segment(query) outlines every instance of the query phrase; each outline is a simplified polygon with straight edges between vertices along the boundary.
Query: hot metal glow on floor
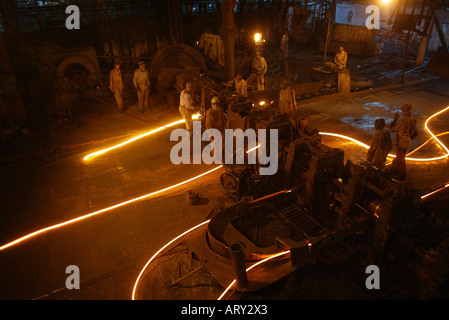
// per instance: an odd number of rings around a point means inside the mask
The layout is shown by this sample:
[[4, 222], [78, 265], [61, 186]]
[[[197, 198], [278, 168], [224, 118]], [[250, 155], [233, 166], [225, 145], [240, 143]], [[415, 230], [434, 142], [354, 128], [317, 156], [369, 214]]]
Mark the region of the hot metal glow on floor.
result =
[[[434, 161], [444, 159], [449, 157], [449, 149], [436, 137], [449, 133], [449, 132], [441, 133], [435, 136], [432, 131], [428, 127], [428, 122], [435, 117], [448, 110], [449, 110], [449, 106], [448, 106], [428, 118], [425, 123], [425, 128], [427, 132], [431, 135], [431, 138], [408, 154], [408, 156], [414, 153], [420, 149], [425, 145], [431, 140], [435, 140], [439, 146], [443, 148], [446, 152], [446, 154], [438, 157], [426, 158], [418, 158], [406, 157], [406, 160], [410, 161], [421, 162]], [[165, 129], [186, 122], [183, 120], [179, 120], [163, 126], [144, 133], [136, 136], [130, 139], [118, 144], [92, 153], [87, 155], [83, 159], [85, 161], [99, 156], [107, 152], [121, 147], [160, 131]], [[319, 132], [319, 135], [332, 136], [348, 140], [366, 149], [370, 149], [370, 146], [354, 138], [344, 135], [335, 133], [325, 132]], [[198, 113], [192, 116], [192, 120], [197, 120], [200, 116]], [[388, 157], [393, 158], [397, 157], [393, 154], [389, 154]]]
[[[213, 169], [179, 183], [151, 193], [132, 199], [126, 201], [103, 209], [84, 215], [74, 219], [70, 220], [38, 230], [8, 243], [0, 247], [0, 251], [20, 243], [26, 240], [48, 231], [56, 229], [91, 217], [132, 203], [142, 200], [175, 188], [179, 186], [183, 185], [200, 178], [213, 172], [223, 167], [223, 165], [219, 165]], [[247, 153], [251, 152], [255, 150], [261, 146], [257, 144], [257, 146], [247, 151]]]
[[[420, 149], [431, 140], [435, 140], [439, 146], [443, 148], [446, 152], [446, 154], [441, 156], [429, 158], [416, 158], [406, 157], [406, 160], [411, 161], [419, 162], [423, 162], [434, 161], [444, 159], [449, 157], [449, 149], [436, 137], [447, 134], [448, 132], [441, 133], [436, 135], [430, 130], [428, 126], [428, 122], [435, 117], [448, 110], [449, 110], [449, 106], [436, 113], [429, 117], [425, 122], [425, 128], [427, 132], [431, 135], [431, 138], [423, 144], [408, 154], [409, 156], [415, 152]], [[364, 148], [368, 149], [371, 147], [366, 144], [358, 140], [351, 137], [339, 134], [334, 133], [322, 132], [318, 133], [322, 135], [332, 136], [345, 139], [353, 142], [360, 146], [364, 147]], [[392, 154], [389, 154], [388, 157], [396, 158], [396, 156]]]
[[[150, 264], [159, 254], [173, 243], [197, 229], [203, 226], [207, 226], [210, 221], [211, 220], [207, 220], [193, 227], [182, 233], [168, 242], [155, 253], [147, 262], [140, 272], [137, 278], [133, 287], [131, 299], [135, 301], [137, 289], [139, 285], [140, 280], [143, 274]], [[261, 264], [273, 259], [289, 253], [291, 251], [282, 251], [284, 252], [277, 253], [270, 256], [255, 263], [245, 270], [247, 272]], [[229, 291], [236, 282], [234, 279], [231, 283], [224, 291], [217, 300], [221, 300], [225, 294]]]
[[211, 220], [207, 220], [193, 227], [174, 238], [170, 241], [168, 242], [155, 253], [149, 260], [145, 265], [139, 274], [134, 285], [131, 299], [135, 301], [135, 293], [136, 295], [138, 285], [141, 277], [148, 266], [164, 249], [184, 236], [197, 229], [208, 224]]
[[[185, 122], [185, 120], [183, 119], [165, 125], [144, 133], [133, 137], [123, 142], [107, 148], [91, 153], [87, 155], [82, 159], [85, 161], [90, 160], [103, 154], [126, 145], [143, 138], [153, 134], [161, 131], [165, 129]], [[198, 114], [196, 114], [192, 116], [192, 120], [196, 120], [201, 116]]]
[[[200, 175], [180, 183], [143, 196], [132, 199], [104, 209], [52, 226], [39, 230], [2, 246], [0, 247], [0, 251], [20, 242], [47, 231], [61, 227], [90, 217], [143, 199], [170, 189], [197, 179], [214, 171], [222, 167], [222, 165], [212, 170], [206, 172]], [[84, 160], [92, 159], [111, 150], [116, 149], [140, 139], [155, 133], [184, 122], [184, 120], [179, 120], [134, 137], [126, 141], [108, 148], [94, 152], [84, 157]], [[425, 123], [425, 129], [438, 144], [440, 146], [446, 151], [446, 155], [430, 158], [412, 158], [408, 157], [405, 159], [412, 161], [433, 161], [443, 159], [449, 157], [449, 149], [436, 137], [447, 133], [443, 133], [435, 136], [428, 126], [428, 122], [435, 117], [448, 110], [449, 110], [449, 106], [448, 106], [428, 118]], [[333, 136], [349, 140], [365, 148], [369, 149], [369, 146], [359, 140], [343, 135], [334, 133], [320, 132], [321, 135]], [[199, 119], [200, 114], [192, 115], [193, 120]], [[426, 141], [425, 143], [410, 153], [409, 154], [413, 153], [429, 141]], [[396, 157], [390, 154], [389, 157]], [[249, 152], [254, 150], [254, 149], [247, 151]]]
[[[197, 179], [214, 171], [222, 167], [222, 165], [212, 170], [206, 172], [200, 175], [170, 187], [165, 188], [155, 192], [120, 203], [116, 205], [73, 219], [65, 222], [42, 229], [20, 238], [4, 245], [0, 247], [0, 251], [44, 232], [58, 228], [90, 217], [143, 199], [163, 192]], [[412, 158], [408, 157], [405, 159], [412, 161], [433, 161], [443, 159], [449, 157], [449, 149], [436, 137], [447, 133], [436, 135], [435, 136], [428, 126], [428, 122], [435, 117], [448, 110], [449, 110], [449, 106], [434, 114], [425, 121], [425, 129], [432, 137], [422, 145], [410, 153], [410, 154], [415, 152], [432, 139], [436, 140], [438, 144], [446, 151], [446, 155], [430, 158]], [[184, 120], [179, 120], [158, 128], [132, 138], [124, 142], [90, 154], [83, 158], [84, 160], [91, 159], [112, 150], [133, 142], [137, 140], [178, 124], [185, 122]], [[321, 135], [333, 136], [349, 140], [365, 148], [369, 149], [369, 146], [359, 140], [343, 135], [334, 133], [320, 132]], [[198, 119], [199, 114], [192, 116], [192, 119]], [[391, 157], [395, 157], [395, 155], [388, 155]], [[255, 150], [253, 149], [247, 151], [249, 152]]]
[[84, 220], [105, 212], [122, 207], [129, 204], [149, 198], [188, 183], [198, 179], [223, 167], [220, 165], [211, 170], [205, 172], [192, 178], [186, 180], [179, 183], [159, 190], [136, 198], [131, 199], [109, 207], [87, 214], [74, 219], [50, 226], [36, 231], [15, 240], [1, 246], [0, 251], [10, 247], [18, 244], [26, 240], [46, 232], [52, 230], [77, 222]]
[[[164, 192], [198, 179], [222, 167], [224, 167], [221, 165], [192, 178], [171, 186], [130, 200], [90, 213], [71, 220], [47, 227], [36, 231], [6, 244], [0, 247], [0, 251], [15, 245], [50, 230], [53, 230], [91, 217], [129, 204], [134, 202], [139, 201]], [[443, 159], [449, 157], [449, 150], [437, 137], [447, 133], [441, 133], [435, 136], [428, 127], [428, 122], [435, 117], [448, 110], [449, 106], [448, 106], [428, 118], [425, 123], [425, 129], [432, 137], [422, 145], [410, 153], [409, 155], [415, 152], [431, 140], [435, 140], [440, 147], [441, 147], [446, 151], [446, 155], [430, 158], [413, 158], [407, 157], [406, 159], [410, 161], [433, 161]], [[126, 141], [108, 148], [92, 153], [84, 157], [84, 160], [92, 159], [111, 150], [118, 148], [155, 133], [184, 122], [184, 120], [179, 120], [134, 137]], [[333, 136], [349, 140], [365, 148], [369, 148], [369, 146], [351, 137], [333, 133], [320, 132], [321, 135]], [[445, 184], [443, 188], [434, 191], [422, 197], [424, 198], [449, 187], [449, 184]], [[198, 119], [199, 115], [194, 115], [193, 120]], [[259, 262], [261, 263], [266, 260], [275, 257], [271, 257]], [[388, 155], [391, 157], [396, 157], [393, 155]], [[256, 266], [256, 264], [250, 267], [251, 268]], [[232, 287], [232, 283], [229, 287]]]
[[[269, 257], [259, 261], [248, 268], [247, 267], [246, 272], [248, 272], [252, 269], [259, 265], [264, 263], [268, 261], [283, 255], [290, 253], [290, 250], [286, 251], [284, 251], [273, 255]], [[221, 300], [228, 291], [233, 287], [236, 282], [236, 280], [233, 280], [231, 283], [224, 291], [217, 300]]]

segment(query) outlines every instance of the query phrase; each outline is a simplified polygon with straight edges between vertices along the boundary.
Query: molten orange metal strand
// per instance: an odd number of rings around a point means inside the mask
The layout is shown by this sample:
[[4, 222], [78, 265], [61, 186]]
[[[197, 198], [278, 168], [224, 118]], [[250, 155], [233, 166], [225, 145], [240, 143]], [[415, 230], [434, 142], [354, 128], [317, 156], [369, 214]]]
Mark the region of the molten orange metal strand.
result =
[[139, 274], [134, 285], [132, 293], [132, 300], [135, 300], [135, 296], [137, 289], [138, 284], [141, 277], [144, 272], [148, 266], [156, 257], [158, 255], [166, 248], [173, 243], [184, 236], [198, 228], [202, 226], [207, 225], [210, 221], [211, 220], [207, 220], [193, 227], [181, 234], [176, 237], [167, 243], [156, 252], [149, 260], [145, 265]]
[[[50, 230], [56, 229], [91, 217], [123, 206], [152, 196], [164, 192], [197, 179], [210, 173], [222, 167], [221, 165], [213, 169], [203, 173], [195, 177], [174, 185], [149, 194], [126, 201], [101, 210], [96, 211], [71, 220], [54, 225], [34, 232], [8, 243], [0, 247], [0, 251]], [[184, 122], [184, 120], [179, 120], [132, 138], [126, 141], [111, 147], [95, 152], [84, 157], [85, 160], [101, 155], [111, 150], [115, 149], [152, 134], [173, 126]], [[436, 137], [447, 133], [441, 133], [435, 136], [428, 127], [428, 123], [431, 119], [448, 110], [449, 106], [433, 115], [426, 120], [425, 125], [426, 129], [432, 137], [425, 144], [432, 139], [436, 140], [441, 147], [446, 150], [447, 154], [446, 155], [432, 158], [406, 158], [407, 160], [416, 161], [432, 161], [447, 158], [449, 155], [449, 149]], [[365, 148], [369, 148], [369, 146], [351, 137], [333, 133], [320, 132], [321, 135], [326, 135], [338, 137], [349, 140]], [[448, 184], [443, 188], [442, 188], [423, 196], [424, 198], [441, 190], [449, 186]], [[196, 119], [200, 116], [199, 115], [195, 115], [191, 118]], [[423, 146], [421, 146], [410, 153], [411, 154]], [[252, 151], [259, 147], [258, 145], [257, 147], [247, 151]], [[393, 155], [388, 155], [391, 157], [396, 157]]]
[[[435, 140], [446, 152], [446, 155], [430, 158], [416, 158], [406, 157], [406, 160], [420, 162], [440, 160], [449, 157], [449, 149], [436, 137], [447, 133], [441, 133], [435, 136], [428, 127], [427, 124], [431, 119], [448, 110], [449, 106], [448, 106], [428, 118], [425, 123], [425, 128], [428, 133], [433, 137], [407, 155], [411, 155], [419, 149], [420, 149], [431, 140]], [[179, 120], [163, 126], [142, 134], [134, 137], [128, 140], [116, 145], [89, 154], [83, 158], [84, 161], [94, 158], [111, 150], [113, 150], [150, 135], [181, 123], [186, 122], [183, 120]], [[369, 149], [368, 145], [358, 140], [351, 137], [339, 134], [326, 132], [321, 132], [318, 134], [324, 135], [333, 136], [345, 139], [353, 142], [367, 149]], [[196, 114], [192, 116], [193, 121], [194, 120], [198, 119], [200, 115]], [[395, 158], [396, 156], [392, 154], [389, 154], [388, 157]], [[249, 152], [252, 151], [260, 146], [257, 147], [247, 151]]]
[[[135, 300], [135, 298], [140, 279], [145, 271], [153, 260], [164, 250], [169, 246], [175, 242], [188, 234], [193, 231], [199, 228], [208, 224], [211, 220], [207, 220], [193, 227], [174, 238], [168, 242], [155, 253], [147, 262], [140, 272], [137, 278], [133, 287], [131, 300]], [[247, 272], [259, 265], [275, 258], [289, 253], [291, 251], [284, 251], [270, 256], [262, 260], [261, 260], [247, 268], [246, 271]], [[222, 298], [232, 287], [236, 281], [235, 279], [225, 290], [217, 300], [221, 300]]]
[[[431, 135], [432, 139], [436, 141], [438, 145], [442, 147], [446, 152], [446, 154], [438, 157], [428, 158], [416, 158], [406, 157], [406, 160], [419, 162], [434, 161], [444, 159], [449, 157], [449, 149], [436, 137], [447, 133], [442, 133], [436, 136], [432, 132], [428, 127], [428, 123], [431, 119], [444, 112], [449, 110], [449, 106], [445, 108], [434, 114], [426, 120], [425, 124], [425, 128], [427, 132]], [[353, 142], [369, 150], [369, 146], [362, 142], [353, 138], [344, 135], [332, 133], [324, 132], [319, 132], [319, 134], [324, 135], [333, 136], [345, 139]], [[421, 148], [424, 144], [408, 154], [409, 155]], [[390, 154], [387, 156], [395, 158], [397, 156]]]
[[[431, 141], [434, 140], [432, 136], [431, 138], [430, 138], [425, 142], [407, 154], [407, 156], [412, 154], [416, 152], [426, 145]], [[449, 134], [449, 131], [447, 132], [440, 133], [436, 135], [437, 137]]]
[[[282, 252], [273, 255], [269, 257], [259, 261], [248, 268], [247, 267], [246, 272], [250, 271], [250, 270], [259, 265], [275, 258], [286, 254], [290, 253], [290, 250]], [[224, 296], [232, 287], [236, 282], [236, 280], [233, 280], [231, 283], [224, 291], [217, 300], [221, 300]]]
[[220, 165], [211, 170], [208, 171], [189, 179], [168, 187], [159, 190], [124, 202], [84, 215], [74, 219], [70, 220], [54, 225], [41, 229], [10, 242], [0, 247], [0, 251], [22, 242], [26, 240], [50, 230], [56, 229], [66, 225], [74, 223], [111, 210], [124, 206], [131, 203], [139, 201], [164, 192], [185, 184], [204, 176], [224, 166]]
[[[118, 148], [133, 142], [140, 139], [158, 132], [170, 127], [186, 122], [184, 121], [186, 120], [182, 119], [152, 130], [136, 136], [130, 139], [118, 144], [92, 153], [85, 156], [83, 159], [85, 161], [92, 159], [101, 155], [107, 152]], [[197, 120], [198, 119], [200, 115], [196, 114], [191, 116], [193, 120]]]

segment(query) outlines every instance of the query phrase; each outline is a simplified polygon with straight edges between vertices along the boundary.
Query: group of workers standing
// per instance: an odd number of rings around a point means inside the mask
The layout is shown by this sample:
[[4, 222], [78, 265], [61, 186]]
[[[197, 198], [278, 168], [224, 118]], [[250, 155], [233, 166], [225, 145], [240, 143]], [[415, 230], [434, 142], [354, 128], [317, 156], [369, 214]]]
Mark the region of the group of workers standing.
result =
[[[374, 124], [376, 130], [367, 154], [367, 161], [376, 166], [383, 169], [385, 165], [386, 159], [393, 146], [390, 132], [396, 132], [396, 156], [391, 165], [386, 171], [391, 176], [403, 180], [406, 176], [406, 155], [411, 145], [411, 141], [418, 135], [416, 120], [411, 114], [412, 105], [406, 104], [401, 108], [403, 117], [396, 113], [389, 129], [385, 128], [385, 119], [377, 119]], [[143, 113], [149, 106], [150, 78], [144, 62], [140, 61], [133, 75], [133, 84], [137, 92], [139, 110]], [[286, 115], [293, 128], [297, 128], [296, 116], [297, 104], [294, 88], [289, 87], [287, 79], [283, 79], [280, 83], [279, 100], [279, 112]], [[179, 112], [185, 121], [187, 130], [192, 138], [193, 123], [192, 115], [199, 111], [194, 102], [192, 83], [187, 81], [185, 88], [180, 94]], [[206, 129], [216, 128], [224, 135], [227, 122], [227, 115], [220, 105], [219, 96], [211, 98], [211, 106], [206, 113]], [[114, 95], [118, 108], [123, 112], [123, 84], [120, 63], [116, 60], [114, 68], [110, 73], [110, 88]], [[251, 69], [255, 79], [257, 90], [265, 90], [264, 78], [267, 71], [267, 63], [257, 50], [251, 65]], [[248, 98], [248, 86], [246, 81], [238, 72], [234, 79], [223, 84], [234, 87], [235, 95]], [[347, 54], [341, 46], [339, 52], [336, 53], [334, 61], [339, 71], [346, 69]], [[378, 44], [380, 51], [382, 47]]]
[[406, 180], [406, 155], [411, 145], [412, 140], [418, 136], [418, 132], [416, 120], [411, 114], [412, 107], [410, 104], [406, 104], [401, 107], [402, 113], [402, 117], [399, 112], [395, 114], [389, 129], [385, 128], [385, 120], [381, 118], [375, 120], [375, 127], [376, 131], [373, 137], [370, 148], [367, 153], [367, 161], [372, 164], [380, 168], [384, 168], [387, 156], [392, 149], [393, 145], [390, 132], [395, 132], [396, 134], [395, 142], [396, 148], [396, 155], [390, 167], [386, 168], [386, 173], [390, 176], [402, 180]]
[[[146, 68], [146, 65], [144, 61], [140, 61], [138, 64], [138, 68], [134, 71], [133, 80], [133, 84], [137, 92], [138, 102], [138, 106], [141, 113], [150, 108], [150, 100], [149, 96], [150, 92], [150, 83], [149, 74]], [[114, 68], [110, 72], [110, 84], [109, 88], [113, 93], [118, 107], [120, 111], [124, 112], [123, 97], [123, 88], [124, 88], [121, 70], [119, 61], [114, 61]]]
[[[280, 82], [279, 101], [279, 112], [286, 115], [289, 119], [293, 127], [297, 127], [295, 114], [297, 107], [295, 91], [288, 86], [288, 81], [284, 79]], [[180, 95], [180, 102], [179, 111], [186, 123], [186, 129], [192, 137], [193, 124], [192, 116], [198, 109], [193, 106], [192, 89], [192, 83], [187, 82], [185, 88]], [[206, 129], [214, 128], [223, 133], [226, 127], [226, 116], [225, 111], [220, 105], [219, 97], [216, 96], [211, 99], [211, 108], [206, 111]], [[257, 50], [255, 56], [252, 61], [251, 67], [255, 82], [255, 90], [265, 90], [265, 85], [264, 77], [267, 71], [267, 65], [266, 60], [262, 57], [260, 52]], [[234, 80], [222, 83], [227, 86], [233, 86], [235, 94], [239, 97], [248, 98], [248, 86], [247, 81], [243, 79], [242, 74], [237, 73]]]
[[[149, 74], [144, 61], [140, 61], [137, 68], [134, 73], [133, 78], [133, 84], [137, 92], [138, 100], [138, 106], [141, 113], [145, 112], [145, 109], [149, 109], [150, 99], [150, 83]], [[123, 91], [124, 87], [123, 83], [122, 74], [119, 61], [114, 61], [114, 68], [110, 72], [110, 84], [109, 88], [113, 93], [118, 107], [120, 111], [124, 111], [123, 98]], [[253, 74], [254, 73], [257, 90], [264, 90], [264, 76], [267, 71], [267, 64], [265, 59], [261, 55], [259, 51], [257, 51], [251, 65]], [[237, 74], [235, 80], [231, 81], [235, 88], [236, 93], [244, 97], [247, 97], [247, 83], [243, 78], [241, 74]], [[180, 106], [184, 105], [181, 101]], [[188, 106], [189, 102], [185, 102]], [[186, 107], [182, 110], [190, 108]]]

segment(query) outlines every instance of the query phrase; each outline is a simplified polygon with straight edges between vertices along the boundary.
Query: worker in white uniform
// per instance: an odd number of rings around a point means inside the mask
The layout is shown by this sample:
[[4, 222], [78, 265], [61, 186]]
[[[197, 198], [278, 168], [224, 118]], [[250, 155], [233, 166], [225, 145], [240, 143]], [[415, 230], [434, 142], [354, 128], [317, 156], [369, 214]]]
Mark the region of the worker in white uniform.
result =
[[181, 91], [180, 96], [180, 101], [179, 110], [183, 119], [184, 119], [186, 124], [186, 128], [191, 138], [193, 135], [193, 123], [192, 116], [196, 111], [194, 104], [193, 92], [192, 87], [192, 83], [187, 81], [185, 89]]
[[266, 74], [267, 70], [267, 64], [265, 59], [261, 55], [260, 51], [256, 51], [255, 56], [253, 59], [252, 64], [252, 72], [255, 74], [257, 83], [257, 90], [264, 90], [264, 75]]

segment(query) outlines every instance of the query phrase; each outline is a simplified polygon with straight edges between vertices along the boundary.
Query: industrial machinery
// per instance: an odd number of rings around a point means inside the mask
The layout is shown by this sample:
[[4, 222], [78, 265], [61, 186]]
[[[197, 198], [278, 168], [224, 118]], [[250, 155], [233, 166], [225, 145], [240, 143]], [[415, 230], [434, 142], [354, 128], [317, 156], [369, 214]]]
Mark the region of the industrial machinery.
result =
[[[449, 268], [449, 222], [442, 212], [433, 211], [426, 206], [424, 192], [406, 183], [389, 178], [383, 171], [366, 163], [344, 162], [344, 152], [337, 148], [331, 148], [323, 144], [317, 131], [307, 125], [306, 119], [301, 119], [296, 132], [291, 129], [288, 121], [268, 107], [263, 109], [253, 107], [250, 112], [244, 101], [230, 105], [230, 111], [248, 118], [244, 123], [260, 127], [274, 127], [279, 129], [279, 172], [272, 176], [257, 175], [258, 164], [226, 165], [220, 181], [228, 198], [227, 205], [213, 211], [205, 227], [185, 235], [185, 239], [168, 247], [145, 272], [138, 290], [137, 299], [374, 299], [404, 299], [408, 298], [429, 299], [445, 297]], [[367, 267], [373, 265], [381, 268], [382, 290], [368, 290], [366, 286]]]
[[[82, 94], [94, 95], [98, 94], [100, 87], [104, 87], [100, 79], [101, 72], [97, 57], [96, 50], [92, 47], [78, 47], [65, 49], [58, 46], [42, 46], [36, 54], [41, 62], [39, 65], [39, 70], [42, 80], [38, 83], [34, 89], [38, 95], [44, 94], [48, 97], [49, 103], [47, 103], [48, 114], [52, 120], [59, 120], [70, 117], [76, 107], [79, 95]], [[102, 92], [106, 92], [105, 87]]]
[[306, 152], [305, 144], [311, 147], [320, 145], [320, 137], [316, 135], [317, 131], [307, 125], [306, 119], [300, 119], [298, 132], [293, 132], [290, 122], [286, 115], [279, 113], [276, 101], [255, 106], [250, 100], [239, 101], [233, 100], [228, 100], [228, 128], [245, 130], [248, 128], [254, 128], [256, 133], [260, 129], [266, 129], [268, 133], [272, 128], [278, 131], [278, 170], [276, 174], [267, 178], [259, 174], [258, 166], [250, 165], [246, 166], [229, 164], [224, 164], [225, 172], [221, 175], [220, 180], [223, 188], [228, 196], [237, 200], [243, 197], [251, 197], [255, 198], [266, 194], [271, 191], [275, 192], [283, 186], [288, 188], [294, 186], [295, 182], [292, 181], [292, 177], [301, 174], [297, 169], [294, 156], [301, 152]]
[[153, 85], [153, 88], [167, 100], [170, 107], [174, 108], [180, 105], [178, 99], [179, 93], [184, 89], [186, 81], [192, 81], [200, 78], [200, 75], [206, 71], [206, 64], [201, 54], [195, 48], [181, 44], [172, 44], [161, 49], [156, 53], [152, 59], [149, 69], [150, 81]]

